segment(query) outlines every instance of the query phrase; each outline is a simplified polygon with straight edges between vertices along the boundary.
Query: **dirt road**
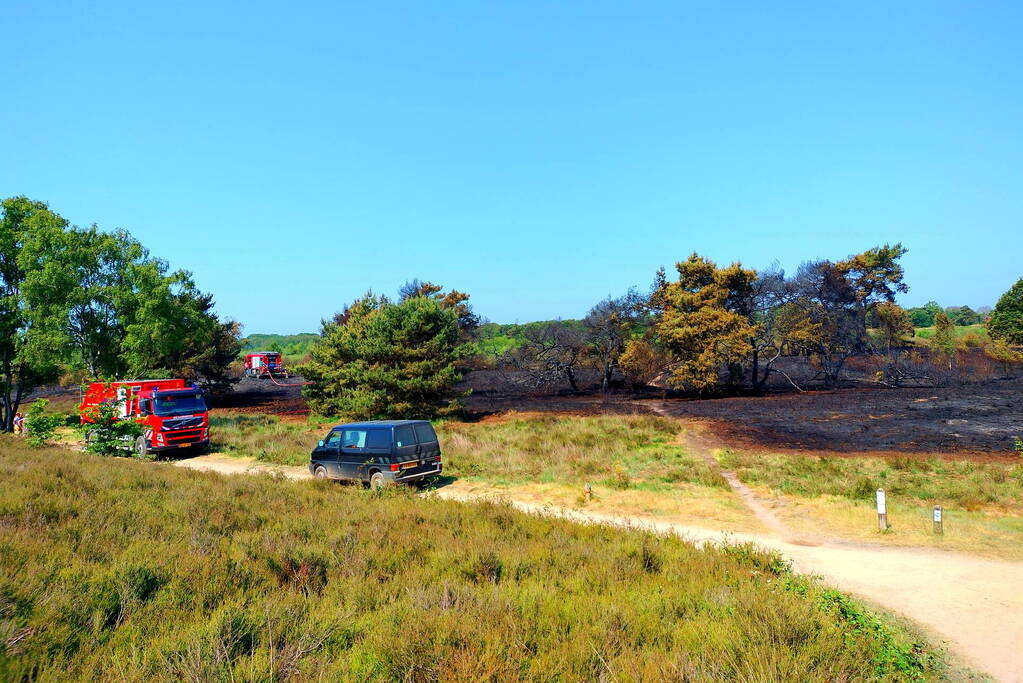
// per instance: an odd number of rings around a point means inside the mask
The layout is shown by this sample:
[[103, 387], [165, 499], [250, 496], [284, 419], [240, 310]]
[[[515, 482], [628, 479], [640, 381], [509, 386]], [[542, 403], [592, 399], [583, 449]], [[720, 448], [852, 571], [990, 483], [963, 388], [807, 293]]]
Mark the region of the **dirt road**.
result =
[[[668, 522], [651, 517], [607, 515], [510, 499], [489, 489], [458, 481], [427, 495], [468, 502], [499, 499], [526, 513], [556, 516], [580, 522], [650, 530], [657, 533], [677, 535], [697, 543], [752, 542], [782, 552], [799, 572], [818, 575], [831, 586], [863, 597], [916, 621], [969, 665], [1005, 682], [1023, 683], [1023, 564], [982, 558], [958, 553], [871, 546], [847, 542], [823, 541], [819, 543], [793, 537], [774, 518], [768, 526], [776, 533], [766, 534], [729, 533]], [[244, 459], [213, 455], [175, 462], [177, 466], [228, 474], [265, 473], [296, 479], [311, 478], [306, 468], [267, 465]]]
[[217, 472], [224, 474], [266, 474], [299, 480], [312, 478], [311, 473], [304, 467], [289, 466], [260, 463], [250, 458], [239, 458], [214, 454], [173, 461], [172, 465], [195, 470]]

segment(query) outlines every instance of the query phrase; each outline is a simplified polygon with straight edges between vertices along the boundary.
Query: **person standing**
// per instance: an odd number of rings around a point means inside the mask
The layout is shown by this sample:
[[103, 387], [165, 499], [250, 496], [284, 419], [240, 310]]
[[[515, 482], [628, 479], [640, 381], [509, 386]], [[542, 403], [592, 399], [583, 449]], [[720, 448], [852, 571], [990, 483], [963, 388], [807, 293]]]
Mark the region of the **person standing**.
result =
[[21, 412], [17, 412], [14, 418], [13, 423], [13, 428], [14, 434], [19, 435], [24, 435], [26, 432], [25, 418]]

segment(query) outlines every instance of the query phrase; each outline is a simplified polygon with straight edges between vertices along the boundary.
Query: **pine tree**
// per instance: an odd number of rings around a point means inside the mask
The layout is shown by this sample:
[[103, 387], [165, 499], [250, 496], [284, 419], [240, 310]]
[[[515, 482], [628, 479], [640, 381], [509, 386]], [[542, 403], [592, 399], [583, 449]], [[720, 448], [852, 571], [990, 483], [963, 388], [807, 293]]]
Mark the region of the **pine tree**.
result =
[[747, 311], [742, 310], [742, 303], [749, 300], [756, 277], [756, 271], [742, 268], [738, 263], [719, 269], [713, 262], [694, 253], [686, 261], [675, 264], [679, 275], [677, 282], [669, 282], [659, 272], [657, 288], [650, 302], [658, 312], [655, 329], [658, 340], [673, 360], [668, 383], [672, 387], [705, 390], [716, 384], [722, 369], [728, 369], [730, 378], [741, 377], [743, 363], [752, 353], [751, 341], [757, 330]]
[[312, 345], [310, 362], [298, 368], [298, 372], [312, 383], [304, 389], [311, 409], [321, 415], [342, 415], [355, 419], [384, 418], [431, 418], [460, 410], [462, 397], [454, 388], [461, 377], [459, 365], [467, 350], [459, 323], [459, 312], [433, 295], [410, 296], [396, 304], [370, 293], [355, 302], [333, 320], [324, 324], [320, 338]]

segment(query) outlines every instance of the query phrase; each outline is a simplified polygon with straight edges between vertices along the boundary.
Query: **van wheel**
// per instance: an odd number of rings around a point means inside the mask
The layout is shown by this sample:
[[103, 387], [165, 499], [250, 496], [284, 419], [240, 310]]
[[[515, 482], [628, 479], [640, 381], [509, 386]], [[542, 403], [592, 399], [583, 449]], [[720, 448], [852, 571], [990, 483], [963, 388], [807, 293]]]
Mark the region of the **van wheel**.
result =
[[318, 479], [327, 479], [327, 472], [323, 466], [317, 466], [314, 471], [314, 477]]
[[371, 475], [369, 483], [371, 489], [375, 490], [380, 489], [386, 486], [386, 481], [381, 472], [376, 472]]
[[136, 454], [141, 458], [145, 458], [148, 453], [148, 443], [145, 437], [141, 436], [136, 439], [135, 446], [135, 450]]

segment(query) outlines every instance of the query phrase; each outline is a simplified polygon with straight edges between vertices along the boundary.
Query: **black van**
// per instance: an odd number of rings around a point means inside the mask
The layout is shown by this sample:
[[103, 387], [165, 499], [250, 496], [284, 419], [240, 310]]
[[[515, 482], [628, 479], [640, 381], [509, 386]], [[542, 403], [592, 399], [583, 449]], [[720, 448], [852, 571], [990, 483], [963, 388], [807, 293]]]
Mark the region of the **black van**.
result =
[[390, 421], [378, 420], [335, 426], [312, 452], [309, 468], [314, 477], [364, 482], [375, 488], [395, 483], [412, 483], [442, 473], [441, 452], [436, 434], [430, 422], [423, 420], [404, 420]]

